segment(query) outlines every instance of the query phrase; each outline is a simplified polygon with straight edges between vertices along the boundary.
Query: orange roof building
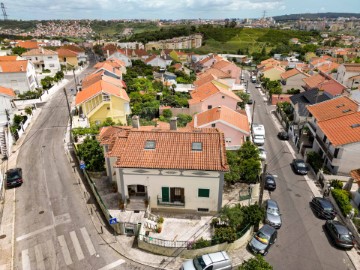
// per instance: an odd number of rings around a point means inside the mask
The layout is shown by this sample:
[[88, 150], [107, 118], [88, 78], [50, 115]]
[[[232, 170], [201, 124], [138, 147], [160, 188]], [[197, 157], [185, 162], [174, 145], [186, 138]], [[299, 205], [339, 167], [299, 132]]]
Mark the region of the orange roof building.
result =
[[[130, 205], [123, 205], [131, 211], [131, 195], [139, 194], [140, 190], [145, 191], [144, 197], [156, 198], [149, 201], [149, 208], [154, 209], [172, 211], [183, 213], [198, 211], [210, 213], [216, 213], [222, 208], [223, 176], [229, 169], [226, 156], [224, 134], [217, 129], [194, 129], [188, 128], [179, 130], [176, 126], [176, 119], [171, 119], [170, 129], [156, 127], [146, 130], [140, 126], [138, 117], [134, 115], [132, 127], [105, 127], [106, 131], [100, 130], [99, 139], [104, 148], [108, 175], [117, 185], [120, 194], [126, 203], [126, 198], [130, 197]], [[121, 175], [122, 181], [115, 181]], [[132, 184], [136, 178], [136, 185]]]
[[16, 44], [16, 46], [24, 48], [29, 50], [32, 49], [38, 49], [39, 47], [38, 42], [36, 41], [18, 41]]
[[246, 141], [246, 137], [250, 137], [250, 131], [248, 118], [246, 114], [245, 115], [231, 109], [225, 106], [219, 106], [195, 115], [194, 116], [192, 122], [188, 124], [189, 127], [194, 128], [217, 128], [224, 133], [225, 137], [226, 144], [226, 148], [234, 150], [239, 149], [242, 144]]
[[13, 89], [0, 86], [0, 95], [8, 96], [9, 97], [14, 98], [16, 95]]

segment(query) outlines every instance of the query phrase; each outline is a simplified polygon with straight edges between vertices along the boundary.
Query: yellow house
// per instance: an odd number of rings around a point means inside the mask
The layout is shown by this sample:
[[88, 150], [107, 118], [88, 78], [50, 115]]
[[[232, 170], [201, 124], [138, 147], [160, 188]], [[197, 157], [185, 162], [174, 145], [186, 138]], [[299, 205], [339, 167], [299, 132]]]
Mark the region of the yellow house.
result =
[[272, 67], [265, 68], [262, 72], [265, 78], [269, 78], [272, 82], [273, 81], [281, 80], [281, 76], [280, 75], [286, 71], [286, 70], [280, 67], [276, 66], [272, 66]]
[[186, 62], [188, 58], [188, 55], [184, 52], [178, 51], [172, 50], [174, 51], [171, 51], [169, 55], [174, 61], [179, 62]]
[[88, 85], [76, 95], [75, 104], [79, 111], [79, 115], [83, 115], [87, 118], [90, 125], [103, 123], [109, 116], [116, 123], [126, 124], [126, 117], [131, 113], [129, 104], [130, 100], [124, 88], [111, 82], [111, 79], [108, 81], [101, 79], [89, 85]]
[[68, 49], [61, 48], [57, 50], [59, 60], [61, 64], [68, 64], [72, 66], [73, 67], [77, 67], [78, 65], [78, 53]]

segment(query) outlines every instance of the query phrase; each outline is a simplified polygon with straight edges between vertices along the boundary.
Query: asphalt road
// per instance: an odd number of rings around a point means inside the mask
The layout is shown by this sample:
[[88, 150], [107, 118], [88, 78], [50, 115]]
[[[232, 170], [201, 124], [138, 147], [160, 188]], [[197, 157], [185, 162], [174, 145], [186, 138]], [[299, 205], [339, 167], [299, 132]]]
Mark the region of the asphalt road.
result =
[[[267, 152], [267, 171], [278, 176], [277, 181], [277, 189], [271, 193], [271, 198], [278, 202], [282, 215], [283, 224], [278, 233], [278, 239], [265, 259], [277, 270], [288, 269], [296, 270], [327, 269], [325, 270], [355, 269], [345, 251], [340, 250], [332, 246], [323, 230], [324, 221], [316, 218], [308, 205], [312, 197], [312, 193], [305, 180], [304, 176], [295, 175], [290, 166], [294, 157], [288, 149], [288, 143], [281, 141], [277, 138], [278, 129], [274, 124], [270, 111], [276, 109], [267, 105], [258, 89], [255, 89], [255, 84], [249, 82], [249, 88], [252, 98], [255, 102], [254, 123], [260, 123], [265, 126], [266, 134], [265, 148]], [[300, 154], [295, 154], [300, 158]]]
[[[61, 89], [43, 106], [40, 114], [29, 132], [19, 153], [18, 164], [23, 170], [24, 184], [16, 190], [15, 246], [15, 256], [14, 269], [33, 270], [64, 269], [100, 269], [104, 270], [113, 269], [145, 269], [139, 265], [131, 264], [109, 247], [97, 233], [92, 223], [79, 189], [64, 151], [64, 136], [68, 122], [68, 112], [64, 93]], [[66, 85], [66, 89], [75, 88], [72, 80]]]

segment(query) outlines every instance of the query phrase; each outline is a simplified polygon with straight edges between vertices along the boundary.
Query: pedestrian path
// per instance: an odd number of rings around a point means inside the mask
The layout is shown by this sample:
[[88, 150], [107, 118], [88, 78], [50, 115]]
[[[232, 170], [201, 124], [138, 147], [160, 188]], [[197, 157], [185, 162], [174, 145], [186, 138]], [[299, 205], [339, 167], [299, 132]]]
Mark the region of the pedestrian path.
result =
[[[66, 267], [75, 267], [73, 265], [85, 259], [95, 255], [96, 257], [96, 250], [85, 227], [83, 227], [78, 230], [72, 231], [66, 234], [57, 236], [55, 239], [48, 239], [46, 242], [38, 243], [34, 246], [21, 250], [21, 260], [22, 270], [30, 270], [34, 269], [38, 270], [59, 269], [66, 265]], [[56, 250], [60, 250], [60, 252], [56, 252]]]

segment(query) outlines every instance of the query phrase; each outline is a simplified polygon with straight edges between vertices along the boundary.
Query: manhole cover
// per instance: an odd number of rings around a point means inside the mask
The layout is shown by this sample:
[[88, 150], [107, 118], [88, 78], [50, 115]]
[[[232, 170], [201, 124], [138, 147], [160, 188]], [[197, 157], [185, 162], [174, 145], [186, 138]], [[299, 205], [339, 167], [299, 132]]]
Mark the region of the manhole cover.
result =
[[44, 212], [45, 211], [40, 211], [39, 214], [43, 214]]
[[0, 235], [0, 239], [3, 239], [7, 236], [4, 234], [2, 235]]

